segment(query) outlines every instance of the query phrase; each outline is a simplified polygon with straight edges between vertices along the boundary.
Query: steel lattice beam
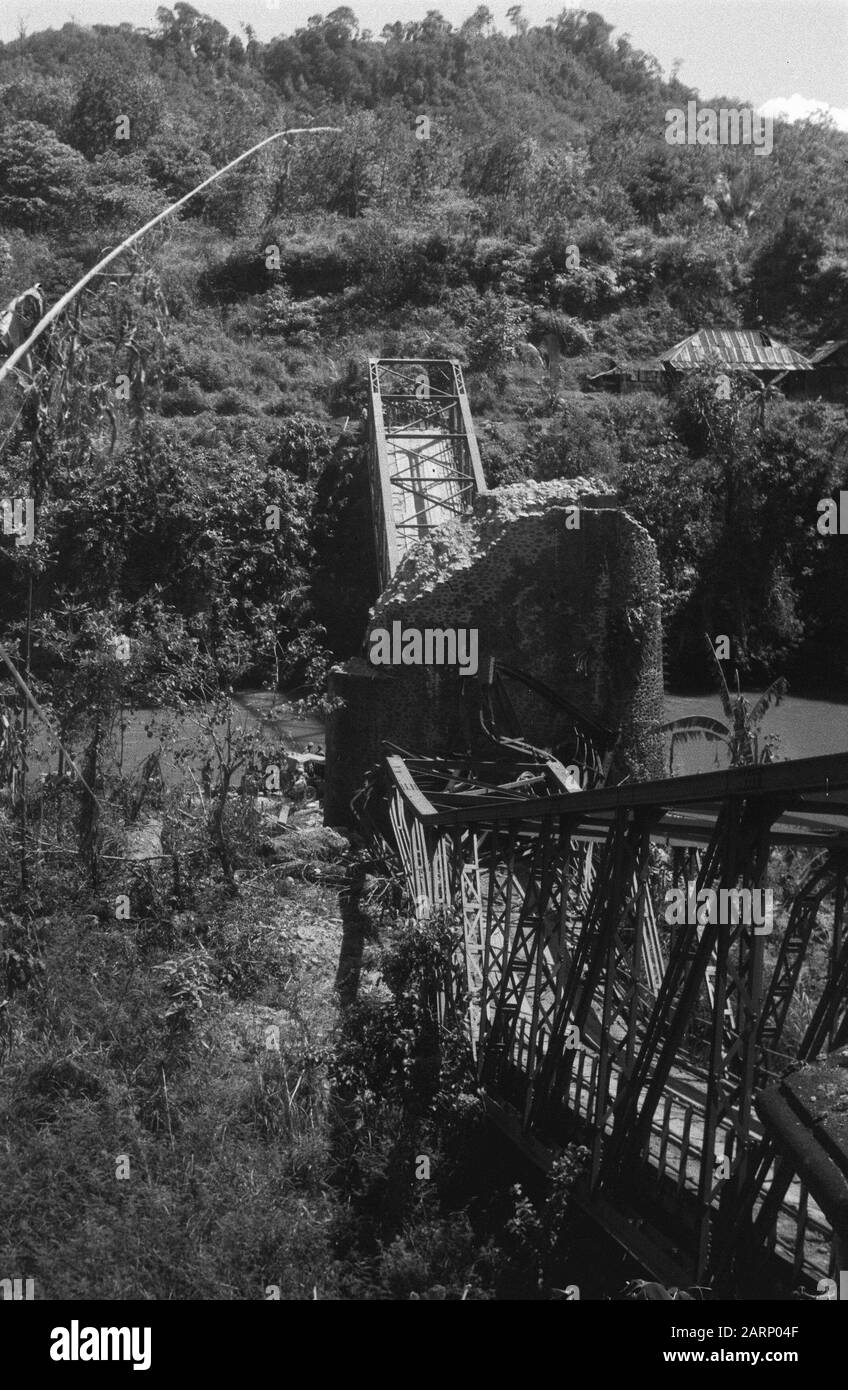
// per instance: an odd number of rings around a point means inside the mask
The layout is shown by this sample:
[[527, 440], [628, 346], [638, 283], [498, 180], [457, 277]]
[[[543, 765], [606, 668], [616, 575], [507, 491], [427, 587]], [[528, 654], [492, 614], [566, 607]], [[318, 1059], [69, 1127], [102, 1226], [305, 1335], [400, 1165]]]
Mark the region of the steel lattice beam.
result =
[[[822, 902], [835, 903], [829, 976], [795, 1056], [801, 1061], [848, 1032], [848, 943], [841, 930], [844, 889], [838, 886], [848, 854], [848, 760], [842, 757], [650, 784], [564, 795], [560, 778], [543, 770], [507, 793], [490, 765], [485, 765], [474, 797], [474, 768], [391, 754], [387, 758], [396, 840], [416, 893], [446, 897], [464, 914], [465, 986], [475, 994], [469, 1013], [480, 1081], [498, 1115], [511, 1107], [517, 1132], [532, 1146], [580, 1140], [591, 1148], [591, 1201], [607, 1213], [618, 1207], [685, 1221], [680, 1250], [694, 1279], [708, 1279], [754, 1249], [776, 1247], [796, 1275], [819, 1248], [828, 1225], [787, 1163], [778, 1162], [751, 1109], [758, 1087], [774, 1080], [772, 1053], [798, 983], [797, 954], [811, 937]], [[762, 886], [773, 850], [784, 843], [814, 844], [829, 835], [832, 848], [786, 905], [791, 939], [766, 966], [762, 939], [745, 921], [676, 928], [676, 939], [660, 951], [661, 974], [653, 990], [647, 977], [644, 939], [648, 907], [662, 924], [656, 865], [666, 863], [664, 882], [690, 876], [696, 863], [695, 890]], [[834, 807], [827, 823], [794, 818], [799, 793]], [[714, 1162], [726, 1155], [730, 1169], [717, 1178]]]
[[381, 587], [385, 587], [409, 547], [446, 520], [463, 515], [478, 494], [487, 491], [460, 365], [454, 360], [401, 359], [369, 359], [369, 471]]

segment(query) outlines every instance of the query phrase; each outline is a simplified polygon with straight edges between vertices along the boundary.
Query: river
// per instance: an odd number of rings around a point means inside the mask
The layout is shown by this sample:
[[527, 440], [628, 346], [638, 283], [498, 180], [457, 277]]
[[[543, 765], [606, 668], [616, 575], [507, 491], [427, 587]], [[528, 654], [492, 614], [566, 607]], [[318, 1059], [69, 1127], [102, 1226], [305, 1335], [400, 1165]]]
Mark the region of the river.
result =
[[[110, 744], [115, 762], [119, 761], [125, 776], [133, 776], [153, 751], [161, 751], [160, 768], [166, 784], [173, 785], [189, 777], [188, 766], [198, 777], [209, 750], [208, 737], [194, 720], [180, 718], [166, 710], [142, 709], [124, 713], [122, 734], [118, 720]], [[303, 715], [294, 701], [281, 694], [262, 690], [244, 690], [235, 695], [235, 726], [259, 730], [275, 755], [286, 750], [304, 750], [308, 744], [324, 748], [324, 729], [322, 720], [314, 715]], [[29, 770], [31, 780], [58, 767], [55, 747], [39, 722], [35, 721], [30, 745]], [[174, 755], [174, 745], [191, 750], [187, 758]], [[76, 758], [83, 756], [77, 743], [72, 749]], [[240, 773], [234, 777], [234, 785], [240, 781]]]
[[[789, 695], [769, 711], [762, 724], [762, 733], [778, 737], [777, 755], [784, 760], [848, 750], [848, 703], [806, 698]], [[304, 715], [293, 700], [279, 693], [259, 690], [243, 690], [235, 698], [238, 722], [248, 727], [260, 728], [271, 748], [302, 750], [309, 744], [324, 748], [324, 723], [318, 715]], [[126, 775], [139, 767], [158, 744], [166, 721], [175, 727], [183, 739], [201, 746], [200, 731], [159, 712], [137, 711], [126, 716], [122, 764]], [[706, 771], [727, 765], [721, 746], [700, 741], [678, 746], [675, 752], [675, 774]], [[665, 695], [665, 718], [669, 720], [701, 714], [720, 720], [724, 719], [717, 693], [711, 692], [700, 695]], [[31, 776], [56, 767], [55, 753], [45, 759], [50, 742], [41, 731], [35, 734], [30, 770]], [[168, 784], [180, 780], [185, 774], [169, 753], [162, 755], [162, 771]], [[203, 760], [200, 752], [188, 759], [197, 776]], [[745, 696], [753, 703], [757, 698], [756, 692]]]

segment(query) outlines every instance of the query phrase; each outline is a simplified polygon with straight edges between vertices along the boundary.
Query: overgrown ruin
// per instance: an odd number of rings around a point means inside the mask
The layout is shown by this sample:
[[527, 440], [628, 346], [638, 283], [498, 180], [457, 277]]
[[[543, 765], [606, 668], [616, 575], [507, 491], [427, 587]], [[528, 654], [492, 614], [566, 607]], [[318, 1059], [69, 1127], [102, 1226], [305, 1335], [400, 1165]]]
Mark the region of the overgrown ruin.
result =
[[[658, 564], [653, 542], [644, 528], [618, 507], [606, 484], [588, 478], [516, 484], [477, 495], [468, 514], [431, 530], [402, 559], [371, 614], [364, 655], [332, 670], [329, 692], [344, 703], [329, 716], [327, 732], [328, 777], [325, 816], [328, 825], [350, 822], [350, 801], [381, 753], [383, 739], [432, 757], [467, 747], [475, 700], [468, 686], [484, 677], [491, 658], [532, 674], [617, 735], [608, 780], [640, 780], [662, 774], [662, 655]], [[374, 666], [367, 659], [370, 634], [399, 620], [407, 628], [475, 628], [479, 635], [479, 676], [461, 676], [454, 666]], [[527, 689], [517, 689], [513, 701], [524, 732], [537, 746], [552, 747], [565, 735], [569, 717]]]

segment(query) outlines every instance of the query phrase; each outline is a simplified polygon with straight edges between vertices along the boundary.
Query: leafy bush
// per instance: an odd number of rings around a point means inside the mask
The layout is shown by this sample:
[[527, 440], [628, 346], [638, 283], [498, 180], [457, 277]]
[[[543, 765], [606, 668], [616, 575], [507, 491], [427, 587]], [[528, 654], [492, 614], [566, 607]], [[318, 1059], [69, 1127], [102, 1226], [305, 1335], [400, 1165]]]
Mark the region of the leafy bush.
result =
[[[98, 56], [83, 77], [68, 122], [69, 134], [76, 148], [89, 158], [94, 158], [110, 149], [120, 154], [141, 151], [160, 126], [163, 103], [163, 92], [158, 82], [148, 74], [136, 70], [131, 62], [123, 64], [118, 56], [104, 53]], [[127, 138], [123, 138], [117, 123], [125, 117], [128, 127]]]
[[527, 313], [520, 303], [505, 296], [488, 292], [478, 300], [477, 305], [468, 323], [469, 347], [469, 366], [475, 371], [512, 359], [516, 345], [526, 337]]
[[[170, 200], [176, 200], [189, 192], [213, 173], [213, 165], [208, 155], [201, 147], [199, 131], [180, 125], [160, 132], [147, 142], [145, 153], [146, 169], [150, 176], [166, 194]], [[203, 209], [202, 196], [187, 205], [186, 216], [198, 216]]]
[[20, 226], [30, 230], [56, 225], [70, 218], [83, 197], [86, 177], [86, 163], [76, 151], [60, 141], [48, 127], [35, 121], [15, 121], [0, 129], [0, 220], [14, 226]]
[[348, 258], [350, 281], [355, 287], [356, 298], [370, 308], [385, 310], [407, 302], [425, 303], [437, 297], [445, 282], [447, 245], [439, 235], [421, 239], [402, 235], [384, 218], [368, 216], [361, 221], [354, 230], [342, 236], [341, 241]]

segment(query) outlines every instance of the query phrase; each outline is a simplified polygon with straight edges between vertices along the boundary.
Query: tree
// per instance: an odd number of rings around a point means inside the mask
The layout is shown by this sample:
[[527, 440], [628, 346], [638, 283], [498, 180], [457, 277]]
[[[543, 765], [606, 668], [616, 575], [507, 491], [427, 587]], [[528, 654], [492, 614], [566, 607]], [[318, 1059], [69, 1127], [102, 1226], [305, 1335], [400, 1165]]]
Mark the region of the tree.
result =
[[[200, 144], [200, 133], [196, 130], [176, 127], [159, 133], [148, 145], [145, 157], [146, 168], [149, 174], [166, 193], [171, 200], [175, 200], [195, 187], [213, 172], [214, 166]], [[194, 212], [200, 211], [199, 205]]]
[[815, 195], [810, 197], [799, 195], [776, 231], [757, 251], [750, 268], [752, 307], [756, 313], [772, 321], [780, 321], [791, 307], [803, 309], [808, 287], [814, 279], [827, 246], [827, 212], [821, 200]]
[[35, 121], [57, 131], [63, 128], [70, 113], [74, 97], [74, 84], [69, 76], [56, 77], [31, 74], [25, 78], [5, 86], [2, 95], [3, 110], [7, 119]]
[[332, 452], [326, 428], [321, 424], [297, 413], [284, 422], [268, 456], [267, 465], [269, 469], [290, 473], [303, 482], [316, 479], [329, 464]]
[[0, 221], [35, 231], [65, 221], [81, 198], [85, 186], [86, 168], [85, 161], [78, 152], [62, 142], [45, 126], [33, 121], [11, 122], [0, 131]]
[[226, 56], [229, 42], [229, 33], [225, 26], [218, 21], [206, 16], [201, 16], [197, 26], [194, 47], [197, 54], [211, 62], [220, 60]]
[[776, 480], [773, 467], [763, 457], [763, 436], [758, 420], [762, 395], [745, 372], [735, 371], [726, 375], [728, 385], [722, 390], [720, 363], [716, 362], [689, 373], [677, 392], [676, 430], [705, 470], [705, 488], [713, 499], [713, 528], [708, 551], [693, 598], [696, 608], [687, 615], [689, 622], [734, 634], [743, 668], [764, 657], [777, 638], [778, 648], [800, 636], [795, 589], [784, 569], [780, 545], [781, 533], [770, 516]]
[[229, 37], [227, 29], [218, 21], [200, 13], [192, 6], [180, 0], [171, 11], [164, 7], [157, 9], [157, 20], [164, 40], [180, 47], [187, 48], [191, 53], [213, 61], [225, 56]]
[[376, 191], [380, 150], [379, 133], [375, 117], [370, 113], [364, 113], [359, 117], [348, 122], [342, 131], [299, 146], [293, 152], [288, 170], [287, 201], [296, 201], [307, 207], [316, 206], [353, 218], [360, 216], [368, 206]]
[[449, 21], [437, 10], [428, 10], [421, 24], [421, 37], [431, 40], [442, 38], [451, 33], [452, 27]]
[[143, 148], [160, 126], [163, 103], [163, 94], [159, 83], [149, 74], [138, 74], [128, 69], [109, 52], [100, 55], [84, 76], [69, 121], [69, 133], [75, 146], [90, 159], [110, 149], [122, 156]]
[[156, 20], [160, 30], [163, 39], [166, 41], [178, 42], [178, 25], [173, 11], [164, 6], [159, 6], [156, 12]]
[[499, 134], [484, 144], [476, 144], [468, 153], [462, 179], [469, 192], [475, 195], [491, 196], [503, 198], [509, 194], [527, 166], [528, 144], [517, 132], [508, 131]]
[[327, 42], [332, 46], [352, 41], [357, 36], [359, 29], [359, 22], [351, 7], [341, 6], [330, 12], [324, 21], [324, 25], [326, 32]]
[[494, 17], [490, 9], [484, 5], [478, 5], [472, 15], [467, 18], [461, 27], [460, 33], [466, 37], [473, 38], [481, 38], [486, 36], [491, 30], [494, 23]]
[[246, 62], [250, 66], [255, 65], [257, 57], [260, 51], [260, 46], [253, 26], [248, 23], [242, 23], [242, 28], [246, 38], [245, 53]]
[[105, 221], [120, 225], [138, 226], [156, 213], [161, 206], [161, 196], [146, 170], [144, 155], [141, 151], [122, 156], [114, 150], [108, 149], [93, 160], [88, 171], [87, 208], [95, 224], [101, 227]]
[[512, 5], [507, 11], [507, 18], [513, 26], [518, 34], [522, 35], [526, 33], [528, 29], [528, 22], [523, 13], [521, 5]]

